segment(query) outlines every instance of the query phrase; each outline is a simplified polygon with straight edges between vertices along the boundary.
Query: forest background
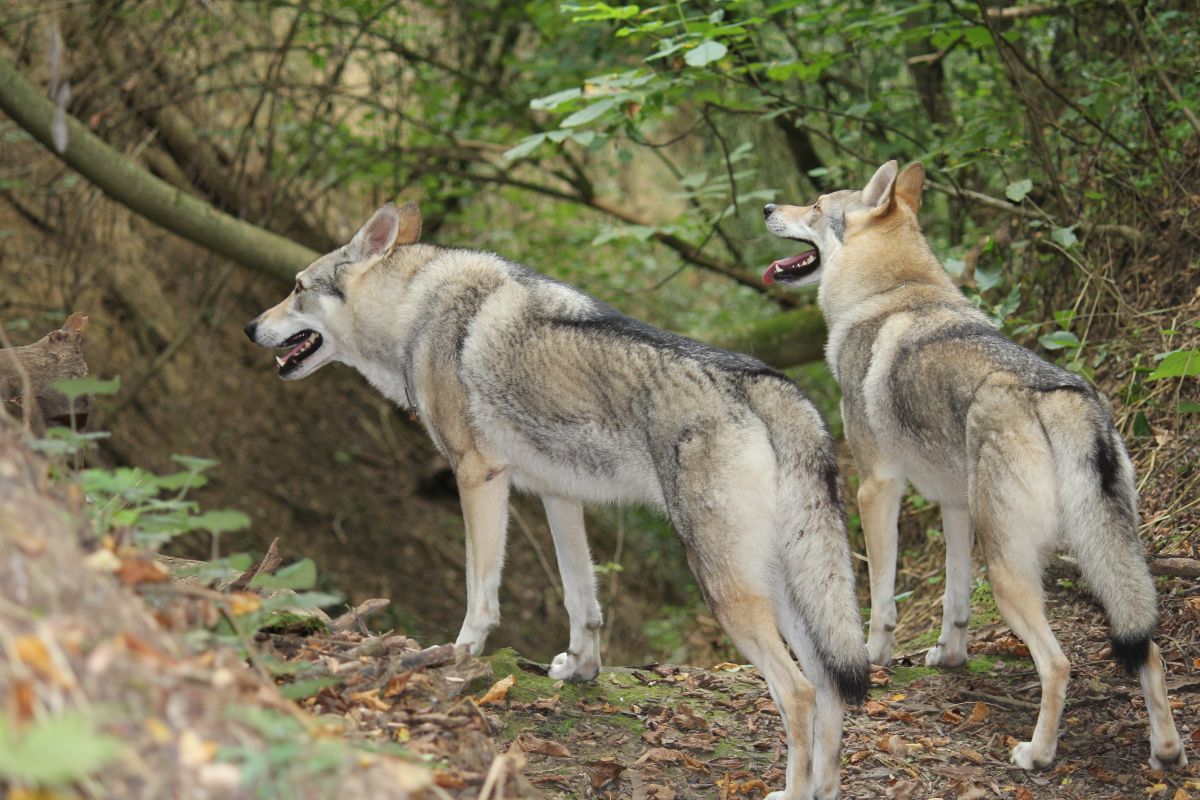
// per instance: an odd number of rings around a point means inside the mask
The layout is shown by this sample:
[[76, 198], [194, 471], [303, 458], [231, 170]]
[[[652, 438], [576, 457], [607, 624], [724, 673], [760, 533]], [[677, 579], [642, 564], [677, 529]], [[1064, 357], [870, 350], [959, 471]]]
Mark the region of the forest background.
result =
[[[0, 323], [12, 345], [30, 343], [78, 309], [91, 315], [86, 354], [95, 376], [122, 379], [117, 393], [96, 397], [90, 428], [110, 432], [89, 458], [94, 465], [172, 471], [177, 453], [219, 461], [210, 481], [193, 495], [205, 507], [242, 509], [250, 525], [221, 537], [218, 554], [261, 551], [278, 535], [288, 555], [312, 557], [324, 584], [351, 599], [391, 597], [389, 625], [432, 643], [453, 639], [464, 607], [461, 518], [448, 469], [414, 420], [392, 407], [348, 369], [334, 367], [296, 385], [279, 382], [268, 355], [244, 340], [241, 325], [288, 292], [297, 252], [332, 250], [387, 199], [421, 203], [427, 241], [494, 251], [578, 286], [648, 323], [757, 354], [798, 379], [840, 436], [836, 388], [820, 360], [823, 333], [813, 294], [764, 288], [757, 276], [787, 249], [763, 231], [760, 210], [765, 201], [809, 203], [820, 191], [860, 185], [883, 160], [923, 160], [931, 177], [921, 220], [935, 250], [965, 292], [1019, 342], [1095, 383], [1109, 396], [1138, 466], [1145, 544], [1154, 555], [1196, 555], [1198, 506], [1200, 151], [1200, 38], [1191, 4], [1107, 2], [677, 2], [657, 6], [400, 0], [249, 2], [21, 2], [0, 3], [0, 60], [8, 115], [0, 120]], [[712, 662], [734, 656], [702, 606], [673, 533], [652, 511], [605, 508], [588, 515], [606, 614], [606, 662]], [[544, 662], [567, 637], [552, 546], [537, 502], [515, 498], [497, 644]], [[901, 634], [926, 631], [940, 591], [940, 520], [915, 493], [902, 510]], [[111, 196], [149, 197], [148, 175], [248, 224], [187, 233], [194, 212], [151, 202], [151, 222]], [[62, 139], [73, 170], [17, 122], [11, 104], [19, 83], [49, 101], [40, 139]], [[198, 532], [176, 538], [172, 553], [209, 556], [211, 539]], [[103, 192], [89, 175], [117, 163], [116, 152], [134, 166]], [[853, 501], [858, 476], [843, 455], [855, 552], [863, 552]], [[273, 248], [255, 232], [272, 230], [303, 248]], [[92, 135], [116, 153], [81, 149]]]

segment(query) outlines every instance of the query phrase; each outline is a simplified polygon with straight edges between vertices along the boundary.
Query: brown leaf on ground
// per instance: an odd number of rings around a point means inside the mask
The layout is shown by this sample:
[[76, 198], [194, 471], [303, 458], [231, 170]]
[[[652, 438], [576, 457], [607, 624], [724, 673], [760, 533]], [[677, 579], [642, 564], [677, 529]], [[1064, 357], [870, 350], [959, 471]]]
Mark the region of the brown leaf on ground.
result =
[[635, 765], [640, 765], [649, 760], [659, 763], [682, 763], [684, 759], [684, 755], [681, 751], [663, 747], [654, 747], [649, 749], [640, 757], [635, 761]]
[[142, 556], [135, 556], [121, 559], [121, 563], [115, 574], [124, 585], [133, 585], [145, 583], [159, 583], [166, 582], [169, 578], [168, 570], [151, 556], [146, 555]]
[[875, 700], [868, 700], [865, 705], [865, 709], [868, 716], [878, 717], [887, 716], [888, 712], [887, 706], [882, 702]]
[[557, 693], [547, 698], [543, 698], [536, 701], [532, 704], [532, 708], [553, 713], [556, 711], [560, 702], [560, 695]]
[[589, 761], [584, 765], [592, 788], [598, 790], [612, 782], [627, 768], [614, 761]]
[[54, 663], [48, 648], [39, 636], [32, 634], [17, 636], [13, 645], [18, 659], [43, 677], [47, 678], [61, 686], [67, 686], [71, 684]]
[[1014, 800], [1034, 800], [1034, 795], [1028, 788], [1022, 787], [1016, 787], [1014, 794]]
[[525, 752], [560, 758], [569, 758], [573, 757], [569, 749], [562, 744], [540, 738], [528, 733], [521, 733], [514, 741], [514, 745], [518, 747]]
[[228, 595], [228, 604], [230, 612], [233, 616], [243, 616], [258, 611], [262, 605], [262, 598], [257, 594], [249, 592], [239, 592]]
[[948, 724], [957, 725], [963, 721], [963, 715], [950, 706], [944, 710], [940, 716], [940, 720]]
[[980, 701], [976, 701], [966, 721], [967, 723], [974, 724], [982, 723], [990, 715], [990, 709], [988, 705]]
[[500, 705], [504, 703], [506, 699], [508, 690], [515, 684], [516, 680], [515, 675], [511, 674], [496, 681], [488, 691], [482, 696], [475, 701], [479, 706], [489, 705]]

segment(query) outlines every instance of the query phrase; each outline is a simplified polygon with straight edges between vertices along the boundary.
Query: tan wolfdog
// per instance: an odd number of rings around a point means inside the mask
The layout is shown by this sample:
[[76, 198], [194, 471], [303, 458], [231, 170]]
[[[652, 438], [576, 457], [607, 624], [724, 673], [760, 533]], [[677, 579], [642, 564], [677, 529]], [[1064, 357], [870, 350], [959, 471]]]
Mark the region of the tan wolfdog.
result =
[[1156, 626], [1156, 595], [1138, 536], [1137, 500], [1132, 466], [1106, 403], [1087, 382], [1004, 338], [953, 284], [922, 235], [917, 218], [924, 182], [924, 167], [917, 162], [900, 173], [894, 160], [882, 166], [861, 191], [842, 190], [821, 196], [812, 206], [765, 206], [766, 227], [772, 234], [806, 244], [803, 253], [772, 263], [763, 281], [799, 285], [819, 282], [818, 300], [828, 326], [827, 363], [841, 386], [845, 431], [862, 477], [858, 497], [869, 560], [872, 608], [867, 652], [874, 663], [887, 664], [894, 644], [898, 509], [907, 481], [942, 507], [947, 556], [942, 635], [927, 657], [927, 664], [951, 668], [966, 662], [973, 537], [979, 537], [998, 610], [1030, 649], [1042, 683], [1041, 705], [1033, 737], [1013, 748], [1012, 761], [1024, 769], [1046, 766], [1053, 759], [1070, 666], [1048, 624], [1041, 582], [1045, 558], [1063, 545], [1078, 559], [1083, 576], [1107, 613], [1114, 656], [1141, 680], [1150, 721], [1151, 765], [1181, 767], [1187, 762], [1168, 702], [1159, 650], [1150, 638]]

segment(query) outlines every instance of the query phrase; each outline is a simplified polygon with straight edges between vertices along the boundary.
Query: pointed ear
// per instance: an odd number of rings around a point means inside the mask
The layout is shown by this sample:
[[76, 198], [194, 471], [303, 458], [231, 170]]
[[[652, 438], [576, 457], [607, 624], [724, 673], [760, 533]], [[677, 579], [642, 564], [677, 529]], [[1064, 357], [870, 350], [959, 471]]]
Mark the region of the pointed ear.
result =
[[395, 243], [401, 245], [415, 243], [419, 241], [422, 229], [422, 218], [418, 205], [413, 202], [408, 202], [401, 207], [398, 212], [400, 221], [399, 230]]
[[393, 203], [389, 202], [379, 209], [355, 235], [349, 244], [349, 248], [360, 261], [386, 254], [395, 245], [401, 225], [401, 217]]
[[920, 209], [925, 175], [925, 170], [921, 162], [914, 162], [904, 169], [897, 178], [895, 192], [897, 197], [911, 210], [915, 213]]
[[880, 213], [887, 211], [890, 207], [894, 196], [898, 167], [897, 161], [891, 160], [880, 167], [861, 192], [861, 201], [875, 212]]

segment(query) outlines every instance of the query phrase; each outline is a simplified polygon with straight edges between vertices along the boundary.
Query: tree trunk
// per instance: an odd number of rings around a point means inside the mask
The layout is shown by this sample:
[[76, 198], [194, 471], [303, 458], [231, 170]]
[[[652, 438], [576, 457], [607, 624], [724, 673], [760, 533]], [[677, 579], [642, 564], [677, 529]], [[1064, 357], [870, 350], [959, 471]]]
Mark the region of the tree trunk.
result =
[[71, 399], [54, 389], [53, 384], [59, 380], [84, 377], [89, 373], [82, 352], [82, 337], [88, 318], [83, 313], [75, 313], [68, 318], [62, 329], [52, 332], [31, 345], [0, 350], [0, 407], [17, 418], [26, 418], [35, 435], [43, 434], [47, 426], [70, 426], [73, 420], [77, 429], [85, 426], [90, 408], [90, 396], [75, 397], [73, 409]]

